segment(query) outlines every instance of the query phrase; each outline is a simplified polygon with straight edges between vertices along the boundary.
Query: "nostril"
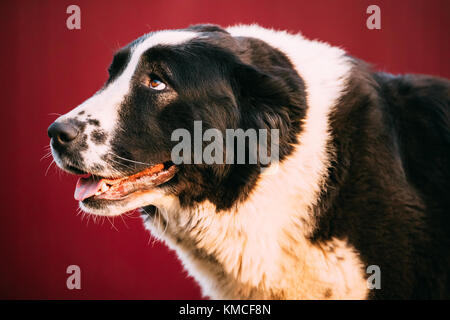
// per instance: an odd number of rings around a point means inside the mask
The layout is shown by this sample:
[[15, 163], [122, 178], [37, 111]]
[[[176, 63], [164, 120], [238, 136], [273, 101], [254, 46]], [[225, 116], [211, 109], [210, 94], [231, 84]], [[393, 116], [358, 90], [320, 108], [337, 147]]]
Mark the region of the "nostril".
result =
[[70, 142], [74, 140], [78, 135], [78, 131], [77, 127], [72, 124], [68, 123], [65, 123], [55, 122], [49, 126], [48, 131], [48, 136], [61, 144], [65, 144]]
[[61, 132], [59, 135], [59, 139], [64, 142], [69, 142], [75, 139], [77, 135], [77, 131], [71, 131], [69, 132]]

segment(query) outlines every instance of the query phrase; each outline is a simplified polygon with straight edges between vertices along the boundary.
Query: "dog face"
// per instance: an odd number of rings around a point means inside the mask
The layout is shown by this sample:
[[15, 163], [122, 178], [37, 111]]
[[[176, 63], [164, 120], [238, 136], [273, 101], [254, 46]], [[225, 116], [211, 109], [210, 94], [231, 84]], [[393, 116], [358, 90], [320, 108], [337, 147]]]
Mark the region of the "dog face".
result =
[[199, 25], [181, 30], [151, 33], [136, 40], [117, 52], [109, 68], [109, 77], [103, 88], [79, 106], [56, 120], [48, 129], [53, 156], [59, 167], [70, 173], [84, 175], [78, 181], [75, 196], [83, 210], [94, 214], [115, 215], [140, 207], [157, 204], [164, 197], [176, 197], [182, 206], [190, 206], [204, 200], [210, 200], [219, 209], [226, 208], [243, 198], [250, 192], [260, 173], [260, 165], [206, 164], [173, 164], [170, 154], [177, 142], [170, 140], [175, 129], [184, 129], [194, 135], [194, 121], [201, 121], [203, 130], [214, 128], [223, 132], [227, 129], [280, 129], [279, 155], [281, 159], [288, 154], [300, 129], [306, 103], [302, 80], [294, 70], [288, 59], [280, 52], [261, 41], [249, 38], [234, 37], [219, 27], [208, 25]]

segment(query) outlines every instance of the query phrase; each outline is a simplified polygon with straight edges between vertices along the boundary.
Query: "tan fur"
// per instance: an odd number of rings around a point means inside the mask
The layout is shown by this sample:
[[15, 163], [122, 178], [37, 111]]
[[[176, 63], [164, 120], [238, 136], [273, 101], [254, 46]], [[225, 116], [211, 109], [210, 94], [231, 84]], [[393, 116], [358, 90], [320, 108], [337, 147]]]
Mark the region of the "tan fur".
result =
[[319, 42], [306, 40], [301, 36], [266, 29], [256, 26], [240, 26], [227, 29], [234, 35], [256, 37], [283, 51], [289, 58], [305, 82], [309, 107], [298, 144], [291, 156], [280, 164], [276, 164], [262, 174], [255, 189], [247, 200], [226, 212], [216, 212], [216, 208], [209, 202], [201, 203], [194, 210], [186, 211], [181, 209], [176, 198], [163, 196], [153, 203], [160, 209], [154, 218], [147, 218], [146, 225], [152, 232], [176, 251], [188, 271], [200, 284], [205, 295], [218, 299], [365, 299], [368, 294], [363, 265], [356, 251], [343, 239], [334, 239], [325, 243], [313, 244], [308, 239], [315, 226], [311, 208], [316, 202], [324, 186], [333, 151], [326, 148], [329, 138], [328, 115], [344, 89], [343, 84], [351, 68], [344, 51]]
[[[151, 204], [159, 209], [154, 217], [144, 215], [146, 228], [176, 251], [187, 270], [200, 284], [205, 295], [218, 299], [365, 299], [368, 293], [363, 267], [357, 252], [343, 239], [333, 239], [325, 243], [311, 243], [308, 238], [316, 227], [312, 209], [324, 188], [333, 153], [327, 146], [330, 139], [328, 117], [336, 101], [345, 89], [344, 84], [351, 68], [343, 50], [319, 42], [307, 40], [301, 36], [266, 29], [256, 26], [238, 26], [226, 29], [234, 36], [247, 36], [261, 39], [286, 54], [305, 83], [308, 107], [302, 130], [293, 153], [280, 164], [272, 164], [269, 169], [263, 172], [249, 197], [229, 211], [217, 211], [213, 204], [204, 202], [189, 210], [181, 209], [177, 197], [166, 194], [163, 189], [157, 189], [141, 194], [125, 204], [102, 210], [90, 209], [91, 214], [114, 215]], [[172, 34], [173, 42], [184, 41], [196, 35], [190, 34], [157, 33], [138, 45], [133, 52], [132, 62], [120, 78], [131, 77], [135, 65], [144, 49]], [[122, 91], [126, 93], [126, 85]]]
[[[184, 211], [178, 205], [177, 199], [165, 195], [158, 203], [159, 213], [153, 218], [147, 217], [146, 225], [154, 235], [163, 240], [176, 251], [187, 270], [200, 284], [205, 295], [217, 299], [363, 299], [368, 296], [363, 267], [356, 252], [343, 240], [338, 239], [317, 245], [310, 242], [307, 237], [311, 229], [309, 214], [301, 204], [301, 196], [293, 197], [298, 180], [288, 176], [290, 169], [286, 170], [290, 161], [295, 162], [293, 157], [285, 164], [280, 165], [277, 174], [266, 173], [250, 199], [233, 210], [225, 212], [217, 212], [212, 204], [205, 202], [192, 211]], [[298, 201], [289, 201], [289, 197]]]

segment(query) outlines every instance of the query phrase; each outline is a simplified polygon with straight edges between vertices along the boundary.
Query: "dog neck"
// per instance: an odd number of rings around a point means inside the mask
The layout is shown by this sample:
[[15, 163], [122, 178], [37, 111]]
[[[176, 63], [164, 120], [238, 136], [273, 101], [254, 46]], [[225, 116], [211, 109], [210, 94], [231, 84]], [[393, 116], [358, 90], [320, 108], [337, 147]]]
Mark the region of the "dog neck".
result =
[[280, 163], [271, 165], [270, 169], [262, 173], [248, 198], [226, 211], [219, 211], [207, 200], [190, 209], [182, 209], [176, 197], [164, 197], [157, 206], [158, 214], [146, 218], [146, 224], [153, 234], [162, 239], [175, 250], [190, 274], [199, 281], [205, 295], [215, 298], [242, 299], [268, 299], [285, 298], [289, 299], [362, 298], [367, 297], [367, 288], [360, 259], [344, 239], [333, 239], [325, 243], [311, 243], [308, 236], [315, 230], [315, 219], [313, 209], [325, 184], [333, 153], [330, 144], [329, 114], [344, 90], [346, 81], [351, 72], [351, 64], [343, 51], [326, 44], [307, 40], [300, 36], [264, 29], [257, 26], [240, 26], [226, 29], [235, 36], [249, 36], [258, 38], [277, 48], [287, 55], [304, 81], [306, 86], [308, 109], [294, 151]]
[[[300, 144], [292, 155], [281, 164], [273, 166], [262, 174], [255, 189], [247, 200], [226, 211], [217, 211], [215, 206], [207, 201], [189, 209], [182, 209], [175, 197], [166, 197], [159, 203], [157, 213], [151, 217], [146, 215], [146, 225], [156, 237], [162, 240], [175, 250], [188, 271], [200, 284], [206, 296], [221, 299], [284, 299], [365, 298], [367, 294], [360, 260], [354, 250], [346, 243], [345, 239], [334, 239], [326, 243], [314, 244], [308, 239], [315, 227], [315, 219], [312, 208], [317, 200], [326, 176], [326, 165], [322, 167], [317, 166], [316, 158], [306, 157], [305, 150]], [[330, 157], [325, 154], [318, 154], [317, 157]]]

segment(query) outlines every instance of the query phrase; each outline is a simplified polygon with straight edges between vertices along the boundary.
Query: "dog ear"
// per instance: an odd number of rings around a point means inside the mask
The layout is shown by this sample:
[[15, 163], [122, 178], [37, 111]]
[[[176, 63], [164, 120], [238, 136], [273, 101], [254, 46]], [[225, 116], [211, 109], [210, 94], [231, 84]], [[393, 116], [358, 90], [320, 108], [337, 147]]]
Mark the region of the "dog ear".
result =
[[239, 63], [234, 70], [234, 77], [235, 81], [234, 88], [237, 103], [246, 121], [251, 123], [243, 123], [244, 126], [271, 129], [279, 129], [283, 132], [290, 126], [290, 114], [292, 114], [292, 105], [296, 99], [295, 97], [296, 93], [286, 84], [286, 80], [282, 76], [283, 70], [279, 70], [271, 69], [281, 75], [278, 77], [267, 73], [250, 65]]
[[[271, 130], [277, 128], [279, 135], [279, 151], [281, 157], [288, 150], [296, 138], [296, 134], [301, 126], [307, 109], [305, 88], [302, 80], [294, 69], [275, 66], [268, 66], [263, 70], [252, 65], [238, 63], [234, 69], [234, 88], [237, 104], [240, 109], [241, 119], [240, 125], [242, 129], [254, 128]], [[268, 138], [266, 148], [272, 143]]]
[[227, 34], [229, 33], [224, 29], [218, 25], [212, 24], [197, 24], [195, 25], [191, 25], [186, 29], [196, 32], [219, 32]]
[[238, 64], [234, 70], [234, 74], [237, 85], [235, 89], [239, 98], [246, 100], [254, 100], [252, 101], [246, 101], [254, 103], [257, 102], [272, 106], [279, 105], [285, 105], [289, 104], [289, 93], [282, 79], [273, 77], [274, 76], [264, 72], [252, 66], [244, 64]]

